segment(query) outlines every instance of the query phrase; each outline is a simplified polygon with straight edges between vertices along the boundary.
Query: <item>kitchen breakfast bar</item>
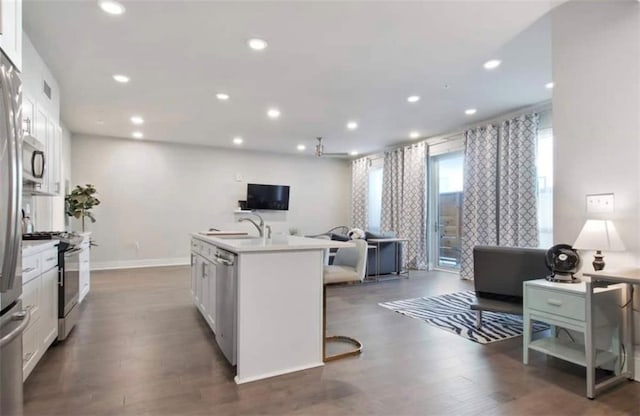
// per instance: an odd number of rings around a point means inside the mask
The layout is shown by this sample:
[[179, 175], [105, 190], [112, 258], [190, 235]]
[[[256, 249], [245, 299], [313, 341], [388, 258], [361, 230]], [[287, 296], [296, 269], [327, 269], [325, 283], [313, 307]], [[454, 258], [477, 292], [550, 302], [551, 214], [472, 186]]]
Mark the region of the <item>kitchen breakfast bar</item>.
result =
[[191, 289], [195, 304], [215, 335], [218, 345], [229, 362], [236, 367], [236, 383], [240, 384], [323, 365], [323, 324], [322, 320], [323, 272], [324, 251], [330, 248], [351, 247], [352, 243], [293, 236], [255, 237], [243, 235], [223, 235], [213, 236], [194, 232], [191, 236]]

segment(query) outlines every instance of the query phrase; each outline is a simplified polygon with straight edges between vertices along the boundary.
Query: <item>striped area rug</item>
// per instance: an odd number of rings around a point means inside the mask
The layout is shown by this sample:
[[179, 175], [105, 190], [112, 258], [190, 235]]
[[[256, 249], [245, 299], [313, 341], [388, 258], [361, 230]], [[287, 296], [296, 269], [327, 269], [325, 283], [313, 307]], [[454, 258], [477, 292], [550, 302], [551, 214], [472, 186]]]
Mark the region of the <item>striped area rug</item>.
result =
[[[409, 317], [422, 320], [446, 331], [451, 332], [477, 343], [484, 344], [505, 340], [522, 335], [522, 316], [503, 313], [483, 312], [483, 322], [481, 330], [475, 327], [475, 312], [470, 310], [470, 306], [475, 300], [475, 291], [463, 291], [439, 296], [416, 298], [382, 303], [378, 305]], [[548, 329], [548, 325], [534, 322], [533, 327], [533, 333]]]

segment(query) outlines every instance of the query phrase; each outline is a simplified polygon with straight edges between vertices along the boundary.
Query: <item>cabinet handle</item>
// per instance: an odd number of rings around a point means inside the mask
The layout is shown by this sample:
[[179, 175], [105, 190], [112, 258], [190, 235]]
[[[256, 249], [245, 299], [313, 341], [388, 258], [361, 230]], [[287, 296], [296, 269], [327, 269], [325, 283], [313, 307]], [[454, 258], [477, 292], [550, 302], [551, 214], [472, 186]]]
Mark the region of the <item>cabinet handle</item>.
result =
[[32, 123], [30, 118], [28, 117], [24, 119], [24, 121], [27, 127], [26, 130], [29, 135], [32, 135], [31, 125]]
[[548, 300], [547, 298], [547, 303], [553, 306], [562, 306], [563, 302], [562, 301], [557, 299], [549, 298]]
[[33, 352], [30, 352], [26, 354], [25, 355], [23, 358], [23, 362], [25, 362], [25, 363], [29, 361], [34, 354]]
[[44, 261], [48, 261], [47, 262], [55, 260], [55, 257], [50, 257], [48, 258]]
[[36, 267], [30, 267], [28, 268], [24, 269], [23, 268], [22, 273], [28, 273], [33, 271], [36, 270]]

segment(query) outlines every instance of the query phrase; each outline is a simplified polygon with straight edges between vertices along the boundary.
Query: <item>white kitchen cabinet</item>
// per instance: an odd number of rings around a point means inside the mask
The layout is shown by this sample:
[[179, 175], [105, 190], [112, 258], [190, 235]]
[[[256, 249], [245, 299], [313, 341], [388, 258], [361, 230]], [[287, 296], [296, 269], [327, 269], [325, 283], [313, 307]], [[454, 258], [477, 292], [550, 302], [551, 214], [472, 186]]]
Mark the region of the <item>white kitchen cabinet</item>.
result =
[[[47, 137], [48, 130], [47, 127], [49, 120], [46, 112], [43, 107], [38, 105], [36, 100], [34, 108], [35, 112], [34, 132], [33, 136], [46, 148], [48, 135]], [[24, 113], [23, 115], [23, 121], [24, 119]], [[45, 171], [47, 170], [45, 167]]]
[[203, 261], [201, 278], [202, 280], [200, 298], [199, 296], [200, 303], [199, 307], [206, 320], [208, 314], [209, 296], [209, 271], [211, 267], [210, 263], [206, 259]]
[[18, 70], [22, 71], [22, 0], [0, 0], [0, 48], [7, 56]]
[[216, 288], [217, 284], [216, 275], [216, 266], [214, 262], [206, 257], [211, 257], [208, 245], [197, 244], [192, 245], [191, 278], [191, 290], [194, 303], [215, 334], [216, 330]]
[[58, 336], [58, 252], [57, 247], [50, 243], [42, 245], [44, 250], [34, 252], [27, 256], [23, 256], [23, 305], [30, 310], [31, 318], [30, 322], [22, 336], [23, 350], [23, 381], [27, 378], [46, 351]]
[[85, 233], [83, 241], [80, 246], [82, 250], [79, 254], [79, 284], [80, 288], [79, 297], [80, 304], [86, 297], [90, 290], [90, 285], [91, 281], [90, 276], [90, 233]]
[[35, 137], [35, 121], [36, 107], [35, 100], [29, 95], [23, 92], [22, 101], [22, 125], [24, 134], [30, 136]]
[[197, 257], [194, 253], [191, 253], [190, 258], [190, 264], [191, 284], [190, 286], [192, 297], [196, 298], [195, 297], [195, 293], [197, 274], [197, 269], [196, 265]]
[[217, 284], [216, 271], [217, 271], [215, 263], [208, 263], [206, 270], [207, 270], [208, 291], [208, 295], [206, 307], [206, 318], [208, 321], [213, 332], [216, 333], [216, 292]]
[[37, 139], [43, 146], [45, 150], [45, 171], [42, 183], [38, 190], [41, 193], [47, 194], [51, 196], [60, 196], [62, 192], [62, 130], [58, 122], [48, 112], [45, 105], [40, 103], [28, 94], [24, 94], [22, 105], [22, 125], [25, 133]]
[[58, 334], [58, 285], [59, 273], [56, 261], [56, 266], [42, 274], [41, 281], [41, 307], [42, 311], [41, 324], [42, 333], [41, 337], [44, 350], [57, 338]]

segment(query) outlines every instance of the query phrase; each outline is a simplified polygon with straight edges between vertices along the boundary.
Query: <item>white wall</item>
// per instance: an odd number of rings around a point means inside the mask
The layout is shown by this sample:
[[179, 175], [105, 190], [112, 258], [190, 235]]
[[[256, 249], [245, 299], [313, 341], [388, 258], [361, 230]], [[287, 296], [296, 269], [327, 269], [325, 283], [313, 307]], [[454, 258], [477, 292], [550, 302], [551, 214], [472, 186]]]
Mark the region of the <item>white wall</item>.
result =
[[267, 153], [79, 135], [74, 135], [72, 140], [73, 164], [73, 185], [91, 183], [97, 187], [101, 204], [94, 210], [98, 222], [87, 225], [99, 246], [92, 250], [92, 268], [187, 263], [189, 248], [188, 233], [215, 227], [252, 228], [248, 223], [233, 223], [239, 217], [233, 213], [238, 201], [246, 199], [246, 183], [258, 183], [290, 185], [290, 210], [286, 212], [270, 212], [265, 214], [266, 221], [273, 226], [274, 232], [288, 233], [289, 227], [296, 227], [303, 233], [319, 233], [338, 225], [350, 225], [350, 198], [351, 176], [350, 163], [342, 160]]
[[[573, 1], [556, 8], [552, 14], [553, 80], [555, 84], [553, 95], [553, 121], [555, 145], [554, 238], [556, 243], [573, 243], [586, 218], [604, 218], [598, 215], [586, 214], [585, 195], [592, 193], [615, 193], [615, 213], [605, 215], [614, 221], [627, 248], [626, 253], [605, 253], [606, 268], [638, 264], [640, 222], [639, 218], [640, 172], [640, 3], [628, 1], [601, 2]], [[591, 252], [584, 256], [584, 268], [591, 268]], [[640, 335], [640, 316], [636, 315], [637, 328], [636, 334]]]

